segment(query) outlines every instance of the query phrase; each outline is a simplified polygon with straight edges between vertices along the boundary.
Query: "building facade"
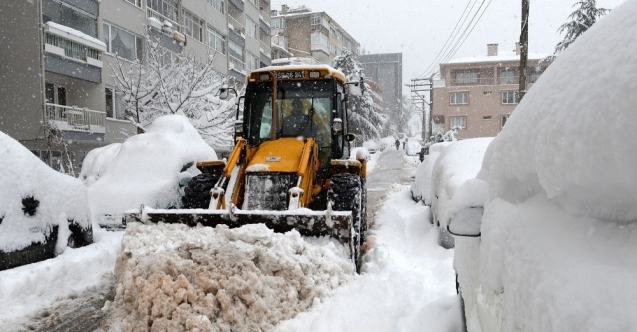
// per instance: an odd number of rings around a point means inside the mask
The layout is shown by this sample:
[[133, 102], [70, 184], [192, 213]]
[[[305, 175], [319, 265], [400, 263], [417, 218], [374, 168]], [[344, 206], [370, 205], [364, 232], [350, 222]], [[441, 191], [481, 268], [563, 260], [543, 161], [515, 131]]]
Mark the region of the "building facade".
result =
[[[440, 79], [434, 80], [432, 93], [433, 105], [431, 114], [435, 132], [436, 128], [445, 132], [453, 128], [459, 128], [457, 138], [462, 139], [480, 137], [492, 137], [498, 134], [517, 105], [519, 100], [519, 68], [520, 62], [519, 45], [513, 53], [498, 54], [498, 44], [489, 44], [487, 56], [453, 60], [446, 63], [440, 64]], [[529, 54], [527, 65], [527, 90], [531, 88], [550, 63], [547, 59], [548, 55]]]
[[63, 170], [63, 152], [59, 141], [52, 141], [47, 133], [51, 124], [61, 131], [64, 144], [77, 174], [87, 151], [115, 142], [121, 142], [127, 137], [136, 133], [136, 128], [125, 119], [121, 93], [117, 92], [109, 65], [119, 62], [127, 66], [138, 60], [144, 61], [147, 55], [146, 35], [158, 41], [164, 57], [171, 58], [173, 54], [183, 53], [205, 61], [210, 53], [215, 55], [215, 71], [241, 85], [245, 83], [248, 71], [271, 64], [270, 29], [270, 0], [35, 0], [17, 2], [9, 6], [0, 6], [0, 35], [11, 36], [0, 54], [0, 97], [7, 102], [0, 111], [0, 130], [19, 141], [55, 169]]
[[[287, 58], [292, 57], [299, 60], [306, 58], [317, 63], [331, 65], [335, 57], [341, 55], [344, 50], [351, 50], [355, 55], [359, 55], [360, 44], [325, 12], [313, 12], [305, 6], [291, 10], [287, 5], [283, 5], [281, 11], [272, 10], [270, 25], [274, 43], [287, 52], [276, 51], [273, 55], [273, 62], [285, 62]], [[294, 62], [288, 60], [288, 64]]]
[[392, 53], [390, 54], [366, 54], [360, 55], [358, 59], [362, 66], [364, 75], [380, 85], [381, 89], [380, 95], [382, 96], [383, 104], [383, 112], [389, 116], [396, 115], [400, 113], [402, 102], [402, 53]]

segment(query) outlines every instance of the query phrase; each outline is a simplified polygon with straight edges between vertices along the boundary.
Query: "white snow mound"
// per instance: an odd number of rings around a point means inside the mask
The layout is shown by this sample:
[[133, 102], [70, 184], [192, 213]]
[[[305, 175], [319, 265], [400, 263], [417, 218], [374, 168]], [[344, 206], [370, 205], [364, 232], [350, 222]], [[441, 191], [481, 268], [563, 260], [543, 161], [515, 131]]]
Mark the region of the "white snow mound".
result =
[[232, 229], [224, 225], [215, 228], [205, 227], [190, 228], [184, 225], [147, 225], [132, 222], [128, 227], [122, 241], [115, 268], [118, 286], [110, 317], [112, 331], [160, 330], [165, 331], [271, 331], [278, 322], [292, 318], [298, 313], [306, 310], [318, 299], [324, 298], [329, 291], [352, 280], [354, 271], [343, 246], [328, 238], [311, 239], [303, 238], [295, 231], [284, 234], [275, 233], [261, 224]]
[[145, 133], [132, 136], [119, 146], [115, 144], [90, 153], [88, 160], [83, 164], [82, 177], [87, 185], [92, 213], [97, 214], [123, 215], [126, 210], [139, 208], [141, 204], [149, 207], [162, 208], [180, 205], [179, 199], [180, 195], [179, 187], [182, 169], [186, 164], [202, 160], [217, 160], [215, 151], [202, 139], [186, 117], [179, 115], [167, 115], [157, 119], [150, 125]]

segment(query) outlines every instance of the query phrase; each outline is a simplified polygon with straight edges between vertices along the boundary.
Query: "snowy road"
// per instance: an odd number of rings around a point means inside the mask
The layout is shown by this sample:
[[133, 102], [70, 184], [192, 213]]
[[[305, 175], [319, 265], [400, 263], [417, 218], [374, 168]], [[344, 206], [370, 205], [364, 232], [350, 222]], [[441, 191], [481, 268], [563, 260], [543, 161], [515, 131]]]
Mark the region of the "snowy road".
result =
[[[415, 158], [405, 156], [403, 150], [389, 150], [373, 157], [373, 168], [368, 175], [368, 214], [374, 226], [370, 229], [368, 247], [363, 272], [350, 283], [337, 289], [322, 301], [317, 301], [308, 312], [297, 315], [294, 319], [281, 322], [274, 331], [423, 331], [462, 331], [459, 305], [455, 292], [455, 276], [452, 266], [453, 251], [440, 248], [436, 243], [436, 232], [432, 230], [429, 220], [429, 208], [410, 199], [409, 188], [410, 177], [417, 164]], [[71, 291], [69, 283], [60, 282], [56, 292], [42, 290], [44, 295], [28, 294], [27, 299], [21, 300], [11, 298], [8, 291], [5, 298], [0, 286], [0, 300], [9, 300], [24, 308], [7, 317], [0, 315], [0, 331], [100, 331], [107, 328], [102, 310], [103, 304], [113, 298], [114, 274], [102, 270], [96, 275], [102, 275], [101, 280], [80, 291]], [[71, 265], [77, 252], [72, 251], [53, 260], [34, 264], [12, 272], [5, 271], [0, 274], [0, 281], [17, 279], [27, 274], [32, 279], [43, 278], [48, 271], [61, 276], [81, 274], [82, 269]], [[98, 249], [112, 260], [121, 236], [103, 235], [113, 243]], [[29, 283], [24, 283], [22, 293], [29, 293]], [[101, 263], [96, 265], [108, 268], [108, 264]], [[93, 270], [86, 268], [88, 274]], [[43, 303], [37, 303], [41, 298]]]

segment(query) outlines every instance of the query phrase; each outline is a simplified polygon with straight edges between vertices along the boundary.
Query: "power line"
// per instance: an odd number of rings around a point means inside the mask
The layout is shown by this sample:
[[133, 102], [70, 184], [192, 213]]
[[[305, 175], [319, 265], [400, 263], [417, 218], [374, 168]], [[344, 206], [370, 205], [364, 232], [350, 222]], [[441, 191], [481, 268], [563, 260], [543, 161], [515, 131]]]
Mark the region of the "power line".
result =
[[[469, 29], [469, 25], [465, 30], [460, 38], [464, 37], [461, 42], [459, 39], [455, 46], [454, 44], [453, 52], [449, 53], [448, 56], [441, 62], [445, 62], [451, 59], [456, 53], [464, 43], [466, 40], [470, 35], [473, 30], [477, 25], [485, 12], [488, 8], [491, 2], [491, 0], [489, 0], [489, 2], [482, 12], [473, 26]], [[476, 13], [469, 24], [470, 25], [476, 17], [480, 11], [486, 0], [483, 0], [480, 6], [476, 12]], [[469, 30], [468, 33], [467, 32], [468, 29]]]
[[[469, 0], [466, 5], [464, 10], [457, 22], [454, 28], [448, 37], [445, 43], [441, 49], [438, 53], [433, 61], [422, 74], [417, 77], [421, 77], [425, 74], [430, 70], [432, 66], [434, 66], [436, 62], [444, 51], [448, 44], [450, 40], [455, 39], [454, 33], [455, 35], [456, 31], [456, 30], [459, 26], [462, 27], [466, 21], [465, 13], [466, 13], [468, 8], [472, 1], [474, 1], [474, 6], [476, 1], [478, 0]], [[464, 17], [464, 21], [461, 25], [460, 23], [463, 19]]]
[[[483, 0], [471, 19], [471, 20], [455, 43], [446, 53], [443, 57], [440, 62], [446, 62], [454, 56], [470, 35], [481, 19], [484, 14], [488, 8], [492, 0], [490, 0], [484, 8], [480, 14], [480, 11], [487, 0]], [[437, 64], [436, 59], [430, 66], [426, 72], [428, 77], [432, 73], [429, 68]], [[473, 7], [471, 8], [475, 7], [475, 2]]]

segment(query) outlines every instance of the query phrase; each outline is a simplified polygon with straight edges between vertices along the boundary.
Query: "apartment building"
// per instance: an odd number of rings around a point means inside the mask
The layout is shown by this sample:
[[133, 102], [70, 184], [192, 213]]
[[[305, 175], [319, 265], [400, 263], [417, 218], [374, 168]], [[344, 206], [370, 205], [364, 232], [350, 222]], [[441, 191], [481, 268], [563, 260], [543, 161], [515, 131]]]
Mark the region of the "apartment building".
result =
[[248, 71], [271, 64], [269, 0], [34, 0], [16, 2], [9, 6], [0, 6], [0, 33], [7, 41], [0, 55], [0, 96], [5, 102], [0, 111], [0, 130], [18, 140], [52, 167], [61, 171], [63, 153], [61, 145], [46, 138], [48, 122], [60, 129], [77, 173], [87, 152], [95, 148], [123, 140], [136, 132], [136, 128], [125, 119], [121, 100], [123, 96], [115, 90], [115, 83], [109, 65], [118, 61], [128, 66], [136, 60], [144, 61], [146, 55], [145, 34], [159, 41], [160, 49], [168, 59], [178, 53], [185, 53], [205, 61], [208, 54], [215, 54], [215, 70], [221, 75], [231, 77], [237, 85], [244, 85]]
[[[480, 137], [490, 137], [498, 134], [517, 105], [519, 100], [519, 68], [520, 62], [519, 45], [516, 45], [514, 52], [498, 54], [498, 44], [488, 44], [487, 55], [455, 60], [440, 64], [440, 78], [434, 81], [432, 96], [433, 100], [432, 119], [434, 126], [446, 132], [454, 127], [461, 128], [458, 132], [457, 138], [462, 139]], [[549, 55], [529, 54], [527, 64], [527, 90], [531, 88], [550, 63]]]
[[361, 63], [365, 77], [371, 79], [380, 85], [381, 89], [381, 95], [383, 102], [384, 113], [391, 117], [396, 116], [400, 113], [402, 101], [402, 53], [389, 53], [387, 54], [363, 54], [358, 57], [359, 62]]
[[304, 6], [298, 8], [290, 9], [287, 5], [283, 5], [281, 11], [272, 10], [270, 25], [273, 38], [277, 46], [284, 48], [287, 52], [276, 52], [273, 56], [273, 60], [289, 57], [300, 59], [306, 58], [313, 59], [318, 63], [332, 65], [335, 57], [341, 55], [344, 50], [349, 50], [358, 56], [360, 47], [359, 43], [325, 12], [314, 12]]

